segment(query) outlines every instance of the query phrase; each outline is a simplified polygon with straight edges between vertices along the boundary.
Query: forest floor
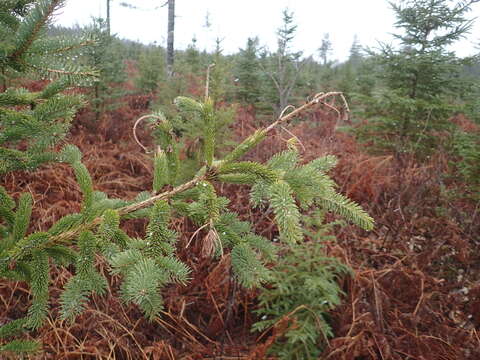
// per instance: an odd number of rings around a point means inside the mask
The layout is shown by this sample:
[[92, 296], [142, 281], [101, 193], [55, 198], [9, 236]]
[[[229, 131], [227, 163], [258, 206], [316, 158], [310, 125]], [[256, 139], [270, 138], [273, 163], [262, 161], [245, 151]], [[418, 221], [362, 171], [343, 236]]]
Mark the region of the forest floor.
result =
[[[327, 244], [328, 254], [339, 258], [354, 270], [354, 275], [341, 281], [345, 296], [341, 305], [330, 314], [335, 334], [322, 358], [351, 360], [384, 359], [455, 360], [480, 358], [480, 266], [478, 210], [469, 200], [448, 195], [464, 186], [456, 177], [448, 156], [438, 152], [427, 162], [419, 163], [409, 156], [369, 155], [365, 146], [357, 143], [351, 135], [336, 131], [336, 114], [317, 109], [305, 119], [290, 125], [289, 130], [301, 140], [306, 160], [326, 154], [335, 154], [340, 160], [333, 174], [341, 192], [362, 205], [376, 221], [376, 229], [368, 233], [351, 226], [335, 228], [336, 242]], [[110, 275], [104, 262], [99, 257], [98, 266], [111, 282], [106, 296], [93, 296], [84, 313], [73, 323], [60, 321], [58, 315], [58, 295], [71, 274], [69, 268], [57, 271], [52, 277], [51, 293], [53, 300], [48, 323], [30, 336], [43, 342], [43, 353], [33, 359], [267, 359], [266, 349], [278, 333], [255, 334], [250, 332], [257, 293], [241, 289], [231, 280], [229, 256], [216, 260], [202, 258], [199, 246], [184, 246], [195, 229], [188, 221], [179, 219], [173, 225], [182, 235], [179, 245], [179, 256], [193, 269], [191, 282], [186, 286], [172, 286], [165, 290], [165, 303], [161, 318], [148, 322], [136, 307], [123, 305], [118, 299], [119, 277]], [[134, 141], [131, 130], [136, 118], [148, 112], [149, 97], [145, 96], [128, 96], [123, 107], [111, 112], [97, 126], [91, 123], [92, 114], [87, 109], [79, 113], [72, 132], [67, 141], [76, 144], [84, 154], [84, 162], [92, 175], [95, 189], [113, 196], [129, 199], [152, 186], [152, 167], [150, 159]], [[47, 229], [59, 217], [80, 210], [81, 194], [68, 165], [47, 165], [34, 172], [17, 172], [0, 179], [0, 184], [15, 196], [28, 190], [35, 199], [33, 215], [35, 230]], [[23, 315], [29, 303], [29, 292], [24, 283], [0, 283], [0, 323]], [[231, 199], [231, 207], [257, 224], [255, 231], [272, 238], [277, 231], [262, 213], [248, 210], [248, 188], [227, 186], [221, 190]], [[286, 146], [285, 139], [290, 135], [278, 131], [247, 156], [252, 159], [263, 160]], [[253, 112], [240, 108], [232, 128], [237, 139], [243, 139], [255, 130], [256, 119]], [[146, 222], [129, 220], [122, 225], [131, 236], [143, 235]], [[467, 125], [471, 126], [467, 119], [457, 119]]]

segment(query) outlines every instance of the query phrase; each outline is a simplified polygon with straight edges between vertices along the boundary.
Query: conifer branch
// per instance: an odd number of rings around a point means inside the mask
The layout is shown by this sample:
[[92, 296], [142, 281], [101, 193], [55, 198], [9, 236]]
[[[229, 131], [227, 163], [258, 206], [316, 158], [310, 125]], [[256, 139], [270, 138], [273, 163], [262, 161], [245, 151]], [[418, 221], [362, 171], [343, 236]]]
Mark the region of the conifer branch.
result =
[[39, 71], [46, 71], [46, 72], [58, 75], [65, 76], [77, 76], [94, 77], [98, 77], [98, 73], [93, 71], [72, 71], [56, 69], [48, 68], [40, 68], [32, 65], [32, 67]]
[[[38, 4], [36, 8], [32, 13], [31, 17], [25, 23], [25, 28], [26, 34], [21, 34], [26, 37], [22, 39], [20, 43], [16, 50], [9, 56], [10, 61], [14, 62], [19, 60], [23, 55], [27, 51], [38, 36], [40, 32], [45, 25], [48, 21], [54, 11], [58, 9], [62, 4], [65, 0], [51, 0], [50, 3], [43, 1]], [[28, 29], [30, 24], [32, 28]]]
[[74, 50], [83, 48], [87, 46], [91, 46], [96, 44], [96, 40], [86, 40], [74, 44], [55, 49], [50, 51], [46, 51], [45, 54], [61, 54]]
[[171, 190], [163, 192], [159, 194], [149, 198], [141, 202], [124, 207], [119, 209], [118, 212], [120, 216], [123, 216], [138, 210], [143, 209], [152, 205], [159, 200], [165, 200], [170, 198], [182, 192], [190, 189], [194, 187], [199, 183], [207, 178], [206, 174], [195, 178], [181, 185], [176, 187]]
[[[133, 212], [143, 209], [152, 205], [159, 200], [165, 200], [194, 187], [200, 182], [206, 179], [206, 174], [195, 178], [187, 182], [168, 191], [163, 192], [138, 203], [123, 207], [117, 210], [120, 216], [124, 216]], [[77, 238], [82, 233], [93, 229], [102, 223], [104, 217], [97, 217], [88, 223], [79, 225], [71, 230], [62, 233], [55, 236], [50, 236], [48, 240], [36, 247], [36, 249], [41, 249], [50, 247], [56, 244], [67, 243], [71, 240]], [[2, 261], [11, 262], [20, 259], [24, 254], [25, 248], [20, 248], [16, 247], [9, 255], [7, 259], [2, 259]]]
[[[207, 173], [197, 176], [191, 180], [170, 190], [158, 194], [140, 202], [117, 209], [118, 214], [122, 217], [139, 210], [144, 209], [152, 205], [159, 200], [165, 200], [185, 191], [191, 189], [204, 180], [212, 180], [218, 177], [217, 169], [236, 159], [244, 154], [264, 139], [267, 134], [276, 127], [287, 122], [302, 113], [329, 98], [342, 95], [342, 92], [329, 92], [327, 93], [318, 93], [310, 101], [294, 110], [286, 115], [279, 118], [274, 122], [268, 126], [258, 130], [251, 136], [246, 139], [241, 143], [236, 148], [214, 167], [211, 168]], [[103, 217], [97, 217], [88, 223], [80, 225], [68, 231], [49, 237], [48, 241], [43, 242], [38, 248], [47, 248], [53, 245], [58, 244], [67, 243], [73, 239], [77, 238], [82, 232], [92, 230], [103, 222]], [[18, 247], [8, 254], [8, 258], [1, 260], [8, 263], [18, 260], [24, 255], [24, 249]]]

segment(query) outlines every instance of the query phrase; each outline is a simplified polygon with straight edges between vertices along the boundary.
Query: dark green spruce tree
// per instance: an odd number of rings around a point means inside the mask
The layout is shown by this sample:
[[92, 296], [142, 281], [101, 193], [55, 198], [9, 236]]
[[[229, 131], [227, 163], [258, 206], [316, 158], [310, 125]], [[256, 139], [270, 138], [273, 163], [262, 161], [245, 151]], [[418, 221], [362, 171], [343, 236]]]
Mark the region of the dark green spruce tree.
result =
[[107, 22], [100, 18], [94, 18], [92, 24], [86, 28], [87, 33], [94, 37], [96, 41], [95, 45], [81, 51], [80, 59], [84, 61], [87, 65], [96, 69], [98, 73], [92, 88], [92, 92], [89, 98], [95, 115], [95, 121], [98, 122], [106, 111], [114, 109], [118, 104], [118, 99], [125, 93], [121, 89], [120, 85], [126, 80], [126, 75], [124, 69], [124, 65], [120, 51], [117, 46], [117, 39], [113, 36], [109, 34], [109, 30]]
[[165, 79], [164, 73], [159, 72], [159, 68], [165, 68], [165, 55], [163, 50], [155, 45], [151, 45], [143, 50], [139, 58], [138, 65], [139, 75], [136, 81], [136, 85], [143, 91], [149, 93], [155, 93], [158, 91], [161, 81]]
[[210, 79], [209, 82], [209, 95], [215, 103], [213, 104], [218, 104], [219, 102], [229, 100], [232, 89], [230, 85], [232, 83], [230, 67], [231, 62], [228, 61], [223, 52], [221, 45], [222, 40], [217, 37], [215, 50], [213, 54], [211, 63], [212, 65], [209, 74]]
[[287, 107], [292, 98], [303, 63], [301, 59], [302, 52], [298, 51], [293, 51], [292, 47], [296, 32], [298, 26], [294, 24], [293, 12], [286, 9], [282, 11], [282, 25], [277, 31], [277, 50], [274, 52], [263, 52], [260, 64], [267, 81], [264, 81], [265, 88], [263, 89], [264, 97], [273, 104], [274, 111], [277, 116]]
[[362, 65], [363, 61], [362, 52], [362, 48], [358, 40], [357, 36], [355, 36], [350, 51], [349, 57], [347, 61], [343, 63], [339, 66], [338, 83], [337, 89], [343, 92], [347, 100], [347, 101], [351, 102], [352, 97], [353, 93], [358, 91], [358, 68]]
[[401, 31], [394, 35], [399, 43], [398, 49], [385, 43], [375, 55], [384, 89], [372, 102], [369, 115], [373, 117], [371, 122], [372, 126], [365, 128], [368, 138], [382, 148], [387, 148], [396, 152], [412, 151], [421, 155], [426, 155], [442, 142], [435, 133], [441, 131], [451, 131], [451, 125], [447, 120], [455, 110], [451, 105], [463, 85], [460, 76], [463, 62], [447, 47], [469, 33], [474, 21], [467, 18], [467, 14], [478, 0], [459, 1], [437, 0], [402, 0], [390, 3], [397, 19], [395, 26]]
[[184, 69], [193, 74], [197, 75], [209, 64], [203, 64], [200, 53], [197, 46], [197, 40], [195, 36], [191, 39], [191, 43], [187, 47], [184, 54], [183, 61]]
[[258, 38], [248, 38], [245, 49], [240, 49], [237, 60], [235, 70], [237, 95], [239, 99], [247, 104], [254, 105], [260, 100], [260, 86], [261, 76], [259, 67], [258, 50]]

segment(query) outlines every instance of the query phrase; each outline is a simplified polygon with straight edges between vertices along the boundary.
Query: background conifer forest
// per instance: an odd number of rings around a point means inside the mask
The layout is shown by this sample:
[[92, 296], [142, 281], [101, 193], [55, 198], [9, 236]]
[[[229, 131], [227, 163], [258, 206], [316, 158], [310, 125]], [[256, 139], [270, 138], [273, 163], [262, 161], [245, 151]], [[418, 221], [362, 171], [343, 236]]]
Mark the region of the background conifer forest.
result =
[[[478, 42], [471, 30], [476, 20], [472, 9], [479, 0], [394, 0], [389, 3], [396, 20], [395, 45], [384, 43], [369, 49], [353, 38], [349, 58], [338, 62], [331, 57], [334, 44], [328, 33], [319, 39], [317, 56], [307, 56], [292, 46], [301, 21], [290, 9], [276, 9], [281, 25], [276, 31], [277, 45], [273, 50], [262, 45], [260, 37], [246, 38], [235, 53], [225, 54], [220, 38], [210, 53], [194, 37], [186, 49], [175, 48], [175, 0], [164, 1], [166, 47], [122, 39], [111, 32], [110, 0], [106, 0], [106, 18], [93, 18], [89, 25], [66, 28], [53, 25], [66, 0], [2, 0], [0, 8], [0, 359], [218, 359], [443, 360], [480, 359], [480, 56], [458, 57], [450, 47], [464, 37]], [[121, 3], [133, 11], [135, 1]]]

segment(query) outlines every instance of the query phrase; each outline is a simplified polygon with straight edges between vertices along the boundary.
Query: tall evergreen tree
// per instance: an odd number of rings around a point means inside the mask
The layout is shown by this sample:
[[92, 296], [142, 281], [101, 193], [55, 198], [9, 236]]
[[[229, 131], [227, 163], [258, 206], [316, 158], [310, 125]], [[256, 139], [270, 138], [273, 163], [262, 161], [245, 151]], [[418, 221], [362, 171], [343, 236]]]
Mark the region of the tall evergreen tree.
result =
[[382, 140], [383, 146], [393, 147], [395, 151], [414, 150], [429, 151], [437, 144], [431, 132], [448, 128], [449, 124], [446, 120], [453, 111], [448, 105], [449, 97], [453, 96], [462, 85], [459, 75], [462, 68], [461, 61], [447, 47], [467, 34], [472, 27], [473, 21], [468, 19], [466, 15], [477, 0], [451, 2], [447, 0], [405, 0], [390, 4], [397, 17], [396, 27], [403, 31], [394, 35], [401, 45], [397, 49], [390, 45], [383, 44], [376, 58], [383, 71], [379, 72], [387, 90], [376, 101], [373, 111], [380, 115], [374, 122], [378, 127], [373, 131], [382, 133], [383, 137], [377, 136], [377, 140]]
[[297, 81], [302, 65], [301, 57], [303, 52], [296, 52], [292, 50], [292, 44], [297, 27], [293, 22], [293, 13], [286, 9], [282, 13], [282, 25], [277, 31], [277, 41], [278, 45], [277, 49], [274, 53], [266, 54], [261, 64], [264, 71], [267, 75], [276, 90], [275, 99], [275, 104], [274, 108], [277, 116], [288, 105]]
[[240, 49], [237, 60], [235, 71], [238, 98], [248, 104], [254, 104], [259, 101], [261, 88], [259, 85], [261, 80], [259, 68], [258, 49], [258, 38], [248, 38], [245, 49]]
[[215, 104], [222, 100], [225, 100], [228, 95], [229, 90], [228, 85], [231, 81], [228, 69], [229, 65], [222, 53], [223, 51], [221, 44], [222, 40], [217, 37], [215, 50], [212, 57], [212, 64], [214, 65], [211, 69], [209, 76], [210, 76], [209, 83], [210, 88], [209, 90], [209, 94]]
[[165, 55], [163, 50], [156, 46], [151, 46], [144, 49], [140, 55], [138, 63], [139, 76], [136, 80], [136, 84], [142, 91], [153, 93], [157, 91], [161, 80], [164, 80], [164, 74], [158, 70], [165, 68]]
[[360, 43], [357, 35], [355, 35], [352, 44], [350, 48], [348, 62], [355, 68], [357, 68], [360, 64], [362, 60], [363, 56], [362, 55], [362, 47]]
[[330, 56], [333, 50], [332, 44], [329, 33], [325, 33], [323, 38], [321, 44], [320, 48], [318, 50], [321, 61], [323, 66], [327, 66], [331, 61], [330, 60]]
[[201, 61], [200, 54], [200, 53], [197, 46], [197, 40], [195, 36], [192, 39], [185, 52], [184, 61], [187, 66], [189, 71], [194, 74], [199, 74], [202, 69], [203, 65]]
[[454, 2], [453, 7], [451, 1], [443, 0], [404, 0], [397, 4], [391, 3], [392, 7], [397, 17], [396, 27], [402, 29], [403, 33], [393, 35], [400, 41], [400, 49], [396, 50], [384, 44], [380, 57], [380, 61], [385, 67], [385, 79], [388, 86], [392, 89], [400, 89], [402, 94], [412, 99], [430, 99], [438, 95], [443, 95], [455, 90], [458, 84], [455, 80], [461, 70], [458, 59], [447, 47], [466, 35], [473, 25], [473, 21], [466, 18], [466, 13], [470, 11], [472, 4], [479, 0], [462, 1]]
[[352, 45], [350, 49], [350, 53], [348, 59], [338, 67], [339, 71], [337, 75], [338, 81], [336, 88], [344, 93], [346, 99], [350, 102], [352, 94], [358, 91], [358, 75], [359, 69], [362, 64], [363, 60], [362, 53], [362, 48], [358, 40], [357, 36], [355, 36]]
[[115, 107], [115, 102], [123, 93], [119, 85], [126, 80], [126, 75], [124, 71], [124, 66], [122, 58], [116, 48], [116, 39], [109, 34], [108, 24], [104, 19], [98, 18], [93, 18], [93, 24], [85, 29], [92, 34], [96, 40], [96, 45], [83, 50], [81, 57], [88, 65], [97, 69], [98, 75], [92, 89], [91, 103], [95, 114], [95, 121], [99, 121], [105, 111]]

